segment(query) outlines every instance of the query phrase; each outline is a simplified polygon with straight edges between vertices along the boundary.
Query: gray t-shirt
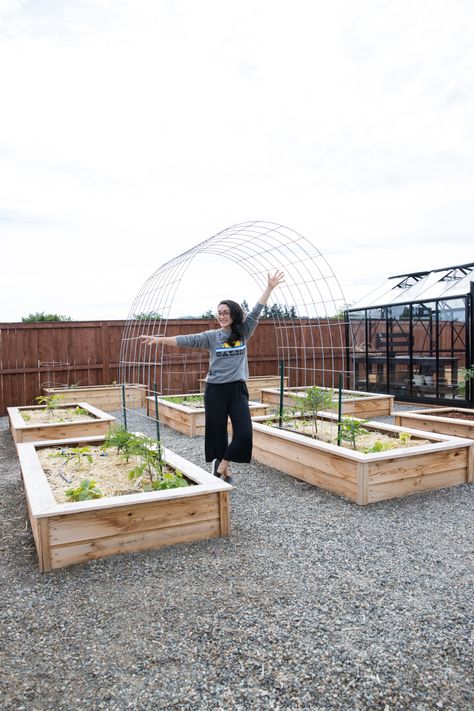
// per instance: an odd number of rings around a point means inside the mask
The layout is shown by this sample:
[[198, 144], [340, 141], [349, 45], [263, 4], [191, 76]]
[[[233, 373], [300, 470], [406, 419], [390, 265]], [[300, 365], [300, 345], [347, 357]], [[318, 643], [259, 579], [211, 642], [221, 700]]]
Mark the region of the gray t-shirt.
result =
[[257, 325], [259, 316], [263, 308], [263, 304], [257, 303], [246, 317], [243, 326], [243, 340], [236, 342], [233, 347], [226, 343], [228, 333], [223, 329], [216, 329], [194, 334], [176, 336], [177, 346], [196, 348], [207, 348], [210, 353], [209, 371], [205, 379], [206, 383], [224, 383], [238, 381], [246, 381], [249, 376], [246, 343], [253, 333]]

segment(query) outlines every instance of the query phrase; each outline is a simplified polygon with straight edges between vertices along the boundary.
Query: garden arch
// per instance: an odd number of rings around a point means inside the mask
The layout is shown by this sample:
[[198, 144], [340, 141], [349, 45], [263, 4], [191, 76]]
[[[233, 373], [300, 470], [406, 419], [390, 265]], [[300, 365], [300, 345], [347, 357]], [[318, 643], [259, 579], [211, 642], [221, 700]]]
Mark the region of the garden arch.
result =
[[[267, 283], [267, 273], [280, 269], [285, 272], [285, 282], [273, 292], [265, 313], [273, 318], [278, 361], [283, 362], [289, 386], [319, 385], [336, 388], [340, 372], [349, 375], [350, 357], [344, 312], [346, 304], [339, 282], [325, 258], [311, 242], [296, 231], [282, 225], [265, 221], [249, 221], [230, 226], [159, 267], [143, 285], [132, 304], [122, 340], [119, 371], [121, 384], [144, 385], [151, 390], [155, 383], [160, 394], [167, 394], [167, 376], [172, 368], [180, 367], [187, 371], [186, 356], [176, 353], [176, 349], [159, 349], [143, 345], [139, 339], [140, 335], [166, 335], [174, 300], [179, 288], [183, 288], [187, 271], [196, 259], [224, 267], [229, 274], [228, 283], [235, 285], [234, 277], [243, 272], [255, 286], [255, 299], [260, 295]], [[217, 292], [213, 297], [215, 305], [227, 295]], [[137, 314], [147, 314], [151, 317], [144, 320], [136, 318]]]

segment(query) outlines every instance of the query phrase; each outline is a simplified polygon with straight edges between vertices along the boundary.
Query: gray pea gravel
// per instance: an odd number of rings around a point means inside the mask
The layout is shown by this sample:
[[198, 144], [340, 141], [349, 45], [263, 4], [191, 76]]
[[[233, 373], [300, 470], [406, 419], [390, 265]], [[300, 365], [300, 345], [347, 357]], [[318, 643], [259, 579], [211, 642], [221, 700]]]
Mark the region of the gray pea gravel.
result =
[[[2, 516], [1, 618], [2, 622], [0, 707], [5, 710], [138, 709], [326, 710], [337, 709], [424, 710], [441, 709], [461, 711], [473, 708], [474, 616], [473, 591], [474, 487], [467, 485], [362, 507], [256, 463], [234, 466], [236, 487], [232, 495], [232, 537], [120, 556], [40, 574], [19, 477], [19, 469], [11, 435], [0, 426], [0, 476]], [[164, 444], [204, 467], [203, 437], [189, 438], [162, 427]]]

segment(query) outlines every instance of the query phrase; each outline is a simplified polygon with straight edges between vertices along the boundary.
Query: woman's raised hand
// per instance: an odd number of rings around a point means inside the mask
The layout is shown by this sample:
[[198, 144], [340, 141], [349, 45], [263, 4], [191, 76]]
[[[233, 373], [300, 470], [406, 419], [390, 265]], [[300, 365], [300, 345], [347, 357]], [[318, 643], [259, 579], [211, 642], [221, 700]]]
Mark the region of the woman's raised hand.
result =
[[154, 336], [150, 335], [141, 335], [138, 337], [140, 342], [146, 345], [150, 345], [157, 344], [158, 342], [158, 338]]
[[268, 287], [273, 290], [274, 288], [284, 281], [285, 277], [285, 273], [277, 269], [273, 275], [267, 274], [268, 280]]

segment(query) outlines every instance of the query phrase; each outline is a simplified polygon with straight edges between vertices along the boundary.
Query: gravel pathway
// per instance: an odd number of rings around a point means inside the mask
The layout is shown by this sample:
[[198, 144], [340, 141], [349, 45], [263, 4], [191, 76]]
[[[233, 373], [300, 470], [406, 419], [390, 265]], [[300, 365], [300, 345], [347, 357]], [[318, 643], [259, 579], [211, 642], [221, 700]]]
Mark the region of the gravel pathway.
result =
[[[338, 709], [422, 710], [443, 709], [457, 711], [473, 709], [474, 617], [473, 593], [474, 487], [468, 485], [362, 507], [256, 463], [234, 466], [236, 487], [232, 495], [232, 537], [119, 556], [40, 575], [19, 478], [18, 465], [11, 437], [3, 425], [0, 429], [0, 470], [2, 517], [1, 625], [1, 709], [34, 711], [83, 709], [226, 710], [306, 709], [312, 711]], [[203, 437], [188, 438], [162, 427], [164, 444], [203, 466]]]

